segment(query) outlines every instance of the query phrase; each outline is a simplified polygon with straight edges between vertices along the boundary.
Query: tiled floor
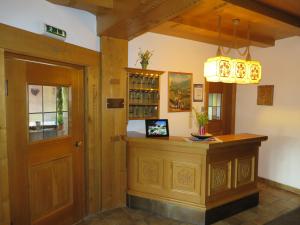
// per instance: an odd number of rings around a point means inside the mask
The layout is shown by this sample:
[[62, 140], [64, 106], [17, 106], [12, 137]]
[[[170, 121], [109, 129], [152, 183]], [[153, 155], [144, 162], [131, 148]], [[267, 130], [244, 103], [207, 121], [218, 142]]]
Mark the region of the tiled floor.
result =
[[[235, 215], [231, 217], [213, 224], [215, 225], [261, 225], [293, 209], [300, 206], [300, 196], [289, 192], [273, 188], [263, 183], [259, 183], [260, 195], [260, 204], [256, 207]], [[87, 219], [78, 225], [188, 225], [188, 224], [156, 216], [145, 211], [122, 208], [103, 213], [99, 215], [94, 216]]]

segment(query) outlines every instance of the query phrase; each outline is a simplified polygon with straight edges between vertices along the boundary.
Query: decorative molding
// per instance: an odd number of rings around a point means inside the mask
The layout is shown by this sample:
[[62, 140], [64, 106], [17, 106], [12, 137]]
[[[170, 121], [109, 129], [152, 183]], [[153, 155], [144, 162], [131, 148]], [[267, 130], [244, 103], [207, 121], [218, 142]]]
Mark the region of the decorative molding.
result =
[[232, 166], [232, 162], [230, 161], [222, 161], [224, 162], [220, 162], [209, 164], [209, 181], [208, 196], [231, 189], [231, 178]]
[[138, 160], [138, 183], [151, 185], [158, 186], [162, 186], [163, 162], [161, 159], [151, 158], [152, 157], [146, 158], [140, 157]]
[[239, 158], [235, 159], [235, 188], [239, 187], [240, 186], [254, 182], [255, 166], [255, 156], [249, 156], [251, 157], [243, 158]]
[[196, 166], [198, 165], [192, 165], [174, 162], [173, 165], [173, 188], [177, 190], [184, 191], [195, 192], [196, 190]]

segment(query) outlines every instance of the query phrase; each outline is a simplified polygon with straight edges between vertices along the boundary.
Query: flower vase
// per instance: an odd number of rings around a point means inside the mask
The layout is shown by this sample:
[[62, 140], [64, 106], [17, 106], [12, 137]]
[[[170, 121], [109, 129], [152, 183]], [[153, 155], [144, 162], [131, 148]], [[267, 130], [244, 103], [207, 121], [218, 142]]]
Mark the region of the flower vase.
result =
[[148, 65], [148, 61], [141, 61], [141, 65], [142, 69], [145, 69], [146, 70]]
[[206, 130], [205, 126], [199, 126], [199, 135], [201, 136], [206, 134]]

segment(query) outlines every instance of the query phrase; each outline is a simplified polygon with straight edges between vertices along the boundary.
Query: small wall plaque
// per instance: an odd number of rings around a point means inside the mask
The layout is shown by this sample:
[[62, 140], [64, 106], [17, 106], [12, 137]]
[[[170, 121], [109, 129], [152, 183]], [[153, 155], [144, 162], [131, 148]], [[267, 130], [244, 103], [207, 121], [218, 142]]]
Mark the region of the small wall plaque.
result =
[[275, 85], [261, 85], [257, 87], [257, 105], [265, 105], [272, 106], [273, 104], [274, 86]]
[[203, 102], [203, 84], [194, 84], [193, 87], [193, 101], [196, 102]]
[[124, 108], [124, 99], [122, 98], [108, 98], [107, 101], [107, 108]]

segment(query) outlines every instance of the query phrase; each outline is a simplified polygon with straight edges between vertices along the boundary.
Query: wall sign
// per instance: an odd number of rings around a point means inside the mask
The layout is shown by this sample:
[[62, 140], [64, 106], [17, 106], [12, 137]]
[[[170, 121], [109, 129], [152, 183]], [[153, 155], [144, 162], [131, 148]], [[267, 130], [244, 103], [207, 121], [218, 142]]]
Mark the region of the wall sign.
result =
[[257, 105], [265, 105], [272, 106], [273, 104], [274, 86], [275, 85], [259, 85], [257, 88]]
[[108, 98], [107, 101], [107, 108], [124, 108], [124, 98]]
[[193, 87], [193, 101], [196, 102], [203, 102], [203, 84], [194, 84]]
[[61, 40], [65, 40], [67, 36], [67, 32], [65, 30], [46, 24], [44, 24], [45, 31], [44, 32], [46, 36], [47, 34], [47, 36]]

